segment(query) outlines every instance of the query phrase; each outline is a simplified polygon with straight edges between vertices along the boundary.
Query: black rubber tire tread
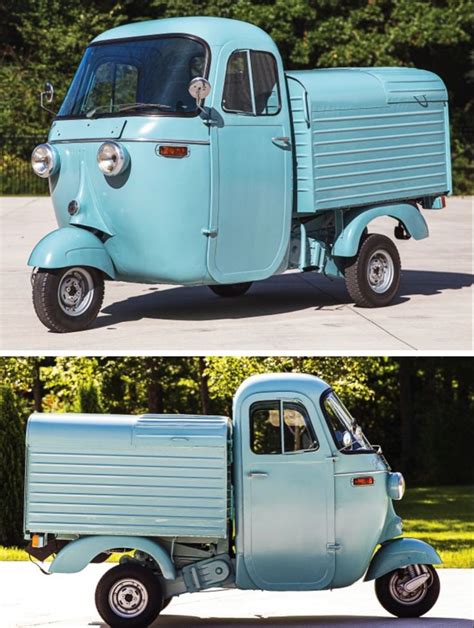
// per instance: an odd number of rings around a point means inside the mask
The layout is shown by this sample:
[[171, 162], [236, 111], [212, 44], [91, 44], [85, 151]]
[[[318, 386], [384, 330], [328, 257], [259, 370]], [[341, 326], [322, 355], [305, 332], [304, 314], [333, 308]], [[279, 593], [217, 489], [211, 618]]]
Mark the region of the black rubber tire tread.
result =
[[40, 268], [34, 274], [32, 283], [33, 303], [35, 311], [40, 321], [50, 330], [57, 333], [64, 333], [84, 330], [94, 322], [102, 306], [104, 295], [104, 281], [102, 272], [92, 267], [83, 267], [91, 274], [94, 284], [94, 297], [88, 310], [81, 315], [76, 317], [68, 316], [61, 308], [58, 302], [57, 295], [58, 287], [62, 277], [70, 268], [64, 268], [49, 270]]
[[219, 296], [224, 297], [236, 297], [241, 296], [247, 292], [252, 285], [253, 282], [244, 282], [246, 283], [224, 284], [208, 285], [210, 290]]
[[[153, 623], [163, 608], [163, 595], [159, 580], [149, 568], [131, 563], [124, 563], [116, 566], [105, 573], [100, 580], [97, 585], [95, 593], [95, 604], [100, 615], [107, 624], [113, 628], [144, 628]], [[110, 590], [114, 583], [121, 579], [129, 577], [139, 581], [146, 589], [148, 593], [148, 604], [140, 615], [129, 619], [117, 616], [109, 604], [108, 598]]]
[[376, 595], [381, 605], [391, 614], [401, 618], [407, 618], [420, 617], [429, 611], [434, 605], [438, 598], [440, 590], [440, 584], [439, 577], [433, 566], [429, 565], [424, 565], [432, 575], [432, 581], [425, 596], [417, 604], [409, 605], [405, 605], [394, 599], [390, 593], [389, 584], [393, 571], [380, 577], [375, 580], [375, 589]]
[[[399, 290], [401, 269], [400, 257], [397, 248], [390, 238], [380, 234], [368, 234], [362, 239], [357, 256], [351, 259], [346, 266], [345, 273], [346, 287], [351, 297], [355, 304], [361, 307], [380, 307], [388, 305], [393, 299]], [[386, 292], [379, 294], [372, 290], [367, 280], [366, 273], [367, 264], [371, 256], [376, 250], [381, 248], [386, 250], [392, 258], [394, 265], [394, 278], [392, 284]]]

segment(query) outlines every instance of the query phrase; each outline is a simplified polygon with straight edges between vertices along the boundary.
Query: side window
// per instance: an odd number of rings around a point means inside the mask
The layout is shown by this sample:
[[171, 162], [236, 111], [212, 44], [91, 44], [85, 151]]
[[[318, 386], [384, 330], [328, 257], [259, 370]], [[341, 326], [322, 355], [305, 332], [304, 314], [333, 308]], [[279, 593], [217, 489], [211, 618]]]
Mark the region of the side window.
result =
[[273, 55], [269, 53], [252, 51], [251, 54], [251, 61], [253, 81], [256, 115], [273, 115], [279, 112], [280, 106], [280, 101], [277, 66], [276, 61]]
[[250, 77], [248, 63], [248, 56], [246, 51], [237, 51], [232, 54], [228, 61], [224, 86], [222, 106], [225, 111], [237, 113], [253, 113], [253, 110], [250, 87]]
[[284, 448], [286, 453], [297, 451], [318, 449], [319, 444], [312, 433], [308, 416], [305, 409], [301, 404], [289, 403], [283, 403], [284, 413], [284, 419], [283, 423], [284, 437]]
[[[252, 51], [236, 51], [230, 56], [227, 66], [223, 93], [222, 108], [229, 113], [241, 113], [257, 115], [273, 115], [279, 112], [281, 104], [276, 60], [272, 54], [266, 52]], [[253, 94], [251, 88], [251, 76], [252, 80]]]
[[250, 440], [251, 450], [257, 454], [284, 454], [302, 451], [315, 450], [319, 448], [319, 444], [314, 435], [306, 410], [302, 404], [292, 402], [266, 401], [253, 404], [250, 409]]
[[281, 430], [280, 407], [279, 402], [260, 402], [252, 405], [250, 411], [250, 430], [251, 448], [254, 453], [259, 454], [281, 454]]

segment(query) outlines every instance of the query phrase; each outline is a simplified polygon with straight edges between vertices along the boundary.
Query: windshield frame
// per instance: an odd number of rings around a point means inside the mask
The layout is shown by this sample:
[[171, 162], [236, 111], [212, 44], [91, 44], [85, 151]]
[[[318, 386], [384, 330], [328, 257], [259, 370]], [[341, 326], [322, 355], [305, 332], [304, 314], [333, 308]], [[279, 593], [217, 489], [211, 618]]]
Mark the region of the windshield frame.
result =
[[339, 398], [336, 392], [332, 388], [328, 388], [320, 397], [320, 407], [324, 418], [334, 443], [339, 453], [349, 455], [374, 454], [378, 453], [374, 446], [370, 443], [365, 435], [363, 436], [370, 446], [370, 448], [347, 449], [341, 448], [338, 442], [330, 420], [325, 407], [324, 402], [329, 395], [335, 395], [336, 399], [340, 402], [347, 411], [354, 423], [354, 425], [358, 425], [355, 420]]
[[[61, 108], [74, 81], [77, 72], [88, 49], [94, 47], [137, 41], [152, 40], [168, 38], [183, 38], [198, 42], [204, 47], [205, 53], [205, 63], [203, 77], [208, 79], [212, 56], [210, 46], [205, 40], [198, 36], [186, 33], [164, 33], [149, 35], [108, 39], [90, 43], [85, 49], [82, 57], [71, 80], [60, 107]], [[177, 112], [155, 111], [151, 112], [129, 111], [105, 112], [96, 114], [93, 118], [88, 118], [86, 114], [64, 115], [56, 115], [53, 121], [70, 120], [84, 120], [127, 117], [158, 117], [162, 116], [167, 117], [178, 117], [193, 118], [200, 115], [201, 111], [197, 108], [191, 112]]]

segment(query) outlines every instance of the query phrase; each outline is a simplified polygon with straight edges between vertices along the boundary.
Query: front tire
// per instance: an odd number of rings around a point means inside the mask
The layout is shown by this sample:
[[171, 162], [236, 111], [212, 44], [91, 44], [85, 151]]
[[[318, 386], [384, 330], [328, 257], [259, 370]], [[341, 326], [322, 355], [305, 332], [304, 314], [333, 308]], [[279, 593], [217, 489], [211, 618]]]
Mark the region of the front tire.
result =
[[[430, 565], [421, 565], [395, 570], [375, 580], [375, 589], [377, 598], [383, 607], [390, 613], [398, 617], [405, 618], [420, 617], [429, 611], [434, 605], [438, 598], [440, 590], [440, 584], [438, 575], [435, 569]], [[419, 572], [424, 573], [429, 575], [429, 579], [424, 583], [413, 591], [409, 592], [404, 589], [404, 584], [414, 576], [409, 572], [415, 568]]]
[[379, 307], [388, 305], [393, 299], [398, 291], [400, 282], [401, 263], [397, 248], [389, 237], [378, 234], [369, 234], [362, 240], [359, 250], [358, 255], [349, 262], [345, 269], [346, 287], [351, 297], [356, 304], [362, 307]]
[[90, 326], [96, 318], [102, 305], [104, 294], [104, 281], [102, 273], [93, 267], [69, 267], [51, 270], [39, 269], [32, 275], [33, 297], [33, 302], [36, 313], [40, 321], [49, 329], [54, 332], [61, 333], [83, 330]]
[[117, 566], [106, 572], [97, 585], [95, 596], [96, 607], [103, 620], [113, 628], [143, 628], [152, 624], [163, 608], [163, 595], [159, 580], [149, 568], [134, 564], [124, 563]]
[[252, 284], [252, 282], [244, 282], [246, 283], [224, 284], [208, 285], [210, 290], [219, 296], [224, 297], [235, 297], [240, 296], [244, 294], [248, 291]]

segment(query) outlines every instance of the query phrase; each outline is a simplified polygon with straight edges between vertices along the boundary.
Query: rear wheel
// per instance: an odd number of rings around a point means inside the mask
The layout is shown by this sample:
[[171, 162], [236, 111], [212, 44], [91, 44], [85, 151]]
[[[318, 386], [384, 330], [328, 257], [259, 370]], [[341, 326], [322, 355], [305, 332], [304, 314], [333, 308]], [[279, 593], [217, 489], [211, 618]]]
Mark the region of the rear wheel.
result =
[[398, 617], [418, 617], [428, 612], [434, 605], [438, 598], [440, 590], [440, 584], [437, 572], [431, 565], [415, 565], [390, 572], [375, 580], [375, 589], [377, 597], [382, 606], [390, 613]]
[[378, 307], [387, 305], [392, 301], [399, 289], [401, 265], [397, 248], [388, 237], [378, 234], [368, 234], [362, 241], [357, 256], [348, 263], [345, 269], [346, 286], [350, 295], [356, 304], [363, 307]]
[[71, 267], [49, 270], [40, 268], [32, 275], [33, 297], [33, 302], [36, 313], [40, 321], [52, 331], [60, 333], [84, 330], [91, 325], [98, 315], [102, 304], [104, 293], [104, 280], [101, 272], [94, 268], [88, 267]]
[[209, 285], [210, 290], [216, 294], [222, 297], [235, 297], [240, 296], [244, 294], [248, 291], [252, 284], [252, 282], [244, 282], [246, 283], [224, 284]]
[[95, 596], [95, 601], [98, 612], [106, 623], [113, 627], [143, 628], [150, 625], [156, 619], [163, 607], [163, 595], [159, 580], [149, 568], [134, 564], [125, 563], [117, 566], [106, 572], [97, 585]]

